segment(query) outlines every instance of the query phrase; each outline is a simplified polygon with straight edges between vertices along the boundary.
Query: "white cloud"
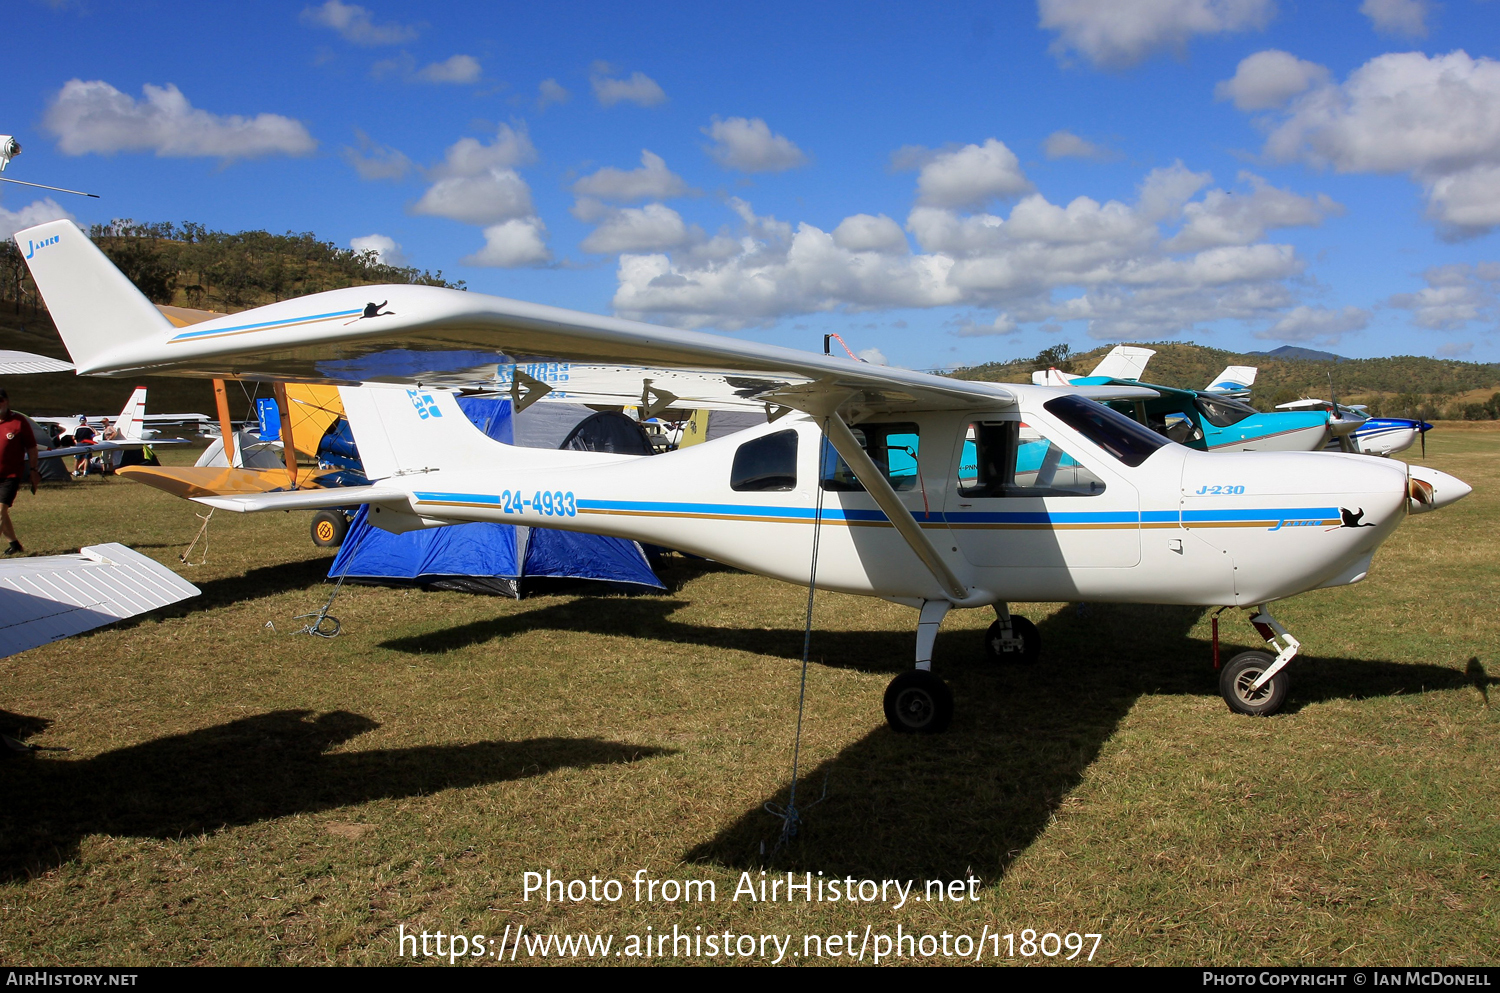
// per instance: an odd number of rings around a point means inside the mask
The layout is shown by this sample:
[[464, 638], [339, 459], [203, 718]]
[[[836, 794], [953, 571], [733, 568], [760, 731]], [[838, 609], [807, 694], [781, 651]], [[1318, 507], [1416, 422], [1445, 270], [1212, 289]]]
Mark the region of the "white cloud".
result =
[[871, 347], [872, 348], [861, 349], [856, 353], [859, 358], [868, 363], [879, 365], [889, 365], [889, 360], [879, 348]]
[[545, 226], [539, 218], [531, 217], [510, 220], [484, 229], [486, 245], [479, 251], [462, 259], [462, 264], [478, 266], [508, 268], [541, 265], [550, 261], [551, 255], [545, 244]]
[[613, 70], [607, 63], [595, 62], [591, 79], [591, 84], [597, 101], [604, 107], [610, 107], [623, 102], [636, 104], [643, 107], [656, 106], [666, 101], [667, 97], [660, 85], [642, 72], [636, 71], [626, 78], [613, 78], [609, 75]]
[[1232, 100], [1237, 108], [1244, 111], [1264, 110], [1282, 106], [1292, 98], [1314, 87], [1326, 84], [1330, 74], [1325, 66], [1297, 58], [1284, 51], [1272, 49], [1255, 53], [1240, 61], [1234, 77], [1216, 84], [1215, 97], [1219, 100]]
[[430, 174], [437, 177], [478, 176], [495, 169], [505, 169], [535, 162], [536, 152], [525, 129], [500, 124], [495, 137], [488, 145], [472, 137], [462, 138], [446, 150], [444, 161], [430, 170]]
[[103, 81], [84, 81], [75, 78], [66, 83], [52, 100], [43, 118], [43, 127], [58, 138], [58, 149], [68, 155], [138, 151], [151, 151], [162, 157], [209, 157], [233, 159], [275, 154], [300, 155], [311, 153], [318, 144], [299, 121], [266, 112], [252, 118], [235, 115], [221, 116], [193, 107], [174, 84], [163, 87], [146, 84], [139, 102]]
[[1500, 304], [1500, 262], [1483, 262], [1475, 264], [1456, 264], [1433, 267], [1423, 274], [1428, 287], [1414, 293], [1395, 294], [1387, 302], [1393, 307], [1410, 311], [1413, 324], [1425, 329], [1448, 331], [1460, 330], [1475, 321], [1495, 322]]
[[707, 128], [701, 130], [716, 142], [706, 150], [721, 166], [745, 172], [778, 172], [804, 165], [807, 160], [803, 152], [783, 135], [773, 134], [764, 120], [734, 117], [723, 120], [715, 117]]
[[414, 39], [418, 32], [416, 27], [391, 23], [378, 25], [374, 23], [371, 12], [362, 6], [342, 3], [338, 0], [328, 0], [320, 6], [304, 8], [300, 16], [304, 24], [332, 29], [339, 33], [346, 41], [363, 46], [377, 46], [403, 43]]
[[954, 333], [960, 337], [986, 337], [1010, 335], [1016, 333], [1019, 329], [1019, 324], [1007, 313], [1001, 312], [990, 323], [979, 323], [971, 318], [960, 320]]
[[436, 180], [410, 209], [413, 214], [438, 216], [476, 225], [489, 225], [497, 222], [530, 217], [534, 212], [529, 186], [514, 170], [496, 167], [475, 175], [450, 176]]
[[624, 202], [646, 199], [662, 199], [686, 196], [695, 192], [680, 176], [668, 170], [663, 159], [648, 150], [642, 150], [640, 169], [622, 170], [611, 167], [604, 167], [574, 183], [572, 190], [577, 195]]
[[363, 131], [355, 129], [360, 148], [345, 146], [341, 151], [342, 156], [356, 171], [363, 180], [398, 180], [403, 178], [414, 168], [411, 160], [403, 153], [396, 149], [376, 143]]
[[386, 265], [397, 266], [404, 266], [407, 260], [398, 243], [388, 236], [377, 233], [351, 239], [350, 246], [353, 251], [359, 254], [373, 252], [378, 262]]
[[72, 214], [63, 208], [49, 196], [13, 211], [0, 206], [0, 239], [11, 239], [16, 231], [49, 221], [61, 219], [77, 220]]
[[613, 254], [626, 252], [663, 251], [686, 246], [703, 240], [704, 233], [695, 226], [690, 228], [676, 211], [659, 203], [651, 203], [639, 208], [608, 209], [598, 226], [581, 243], [582, 250], [590, 253]]
[[1414, 38], [1426, 37], [1428, 32], [1426, 18], [1431, 9], [1427, 0], [1363, 0], [1359, 11], [1369, 17], [1375, 30], [1383, 33]]
[[1117, 157], [1111, 151], [1065, 130], [1058, 130], [1049, 135], [1044, 144], [1044, 152], [1048, 159], [1077, 158], [1105, 161]]
[[544, 264], [552, 259], [545, 242], [545, 225], [535, 214], [530, 188], [514, 167], [533, 162], [537, 154], [525, 129], [501, 124], [489, 144], [467, 136], [447, 148], [443, 161], [425, 171], [433, 182], [418, 201], [409, 207], [410, 213], [437, 216], [484, 227], [486, 246], [462, 260], [464, 264], [500, 267], [513, 267]]
[[918, 168], [918, 202], [924, 205], [943, 208], [978, 207], [994, 199], [1012, 197], [1031, 191], [1032, 185], [1022, 173], [1017, 156], [1002, 142], [990, 137], [981, 145], [969, 144], [959, 148], [930, 151], [909, 145], [894, 154], [891, 160], [896, 168]]
[[[1310, 224], [1325, 214], [1327, 206], [1245, 178], [1254, 207], [1245, 218], [1192, 196], [1212, 179], [1177, 164], [1147, 175], [1134, 204], [1079, 197], [1064, 206], [1035, 193], [1023, 198], [1005, 216], [916, 203], [906, 221], [920, 252], [895, 239], [890, 219], [864, 214], [845, 219], [831, 234], [809, 224], [794, 225], [757, 214], [743, 200], [730, 200], [742, 232], [683, 250], [621, 255], [614, 306], [619, 314], [690, 326], [733, 328], [767, 324], [791, 314], [904, 307], [975, 306], [998, 312], [994, 323], [960, 322], [956, 335], [1009, 334], [1025, 322], [1084, 320], [1092, 336], [1105, 339], [1174, 335], [1202, 323], [1226, 319], [1261, 323], [1278, 318], [1296, 303], [1288, 284], [1303, 268], [1291, 246], [1265, 243], [1223, 244], [1228, 237], [1244, 242], [1250, 229], [1295, 225], [1299, 210]], [[1189, 228], [1191, 217], [1216, 217], [1227, 232], [1190, 251], [1171, 244], [1170, 227]]]
[[1244, 245], [1260, 240], [1268, 229], [1319, 225], [1325, 217], [1343, 214], [1344, 208], [1323, 194], [1306, 197], [1270, 185], [1262, 177], [1242, 171], [1238, 178], [1250, 188], [1248, 195], [1216, 189], [1205, 194], [1203, 200], [1185, 205], [1183, 227], [1165, 246], [1170, 250], [1195, 250], [1216, 245]]
[[1318, 87], [1296, 99], [1268, 137], [1265, 152], [1275, 159], [1302, 161], [1348, 173], [1407, 173], [1425, 192], [1429, 214], [1451, 238], [1481, 233], [1500, 223], [1500, 115], [1500, 62], [1456, 52], [1430, 57], [1418, 52], [1378, 55], [1350, 74], [1343, 84]]
[[1059, 57], [1070, 50], [1080, 53], [1097, 66], [1112, 69], [1128, 68], [1165, 49], [1182, 54], [1191, 37], [1261, 29], [1276, 11], [1274, 0], [1038, 0], [1040, 28], [1059, 32], [1050, 50]]
[[883, 214], [877, 216], [858, 214], [844, 219], [832, 232], [832, 238], [839, 247], [852, 252], [908, 253], [910, 249], [904, 233], [895, 221]]
[[1368, 310], [1349, 305], [1340, 310], [1334, 310], [1319, 306], [1298, 305], [1269, 328], [1256, 333], [1255, 337], [1286, 342], [1335, 344], [1345, 335], [1368, 327], [1371, 315]]
[[456, 54], [442, 62], [429, 64], [415, 74], [418, 80], [431, 83], [470, 84], [477, 82], [482, 74], [481, 66], [475, 58], [468, 55]]
[[538, 112], [545, 110], [548, 106], [566, 104], [571, 98], [571, 93], [554, 79], [550, 78], [542, 81], [538, 86], [538, 97], [536, 103]]

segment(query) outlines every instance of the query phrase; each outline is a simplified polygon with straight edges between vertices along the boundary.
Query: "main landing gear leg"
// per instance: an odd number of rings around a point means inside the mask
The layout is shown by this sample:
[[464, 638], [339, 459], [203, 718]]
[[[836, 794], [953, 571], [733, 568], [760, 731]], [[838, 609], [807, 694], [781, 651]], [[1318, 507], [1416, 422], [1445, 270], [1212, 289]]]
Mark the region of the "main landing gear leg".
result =
[[1278, 711], [1284, 702], [1289, 686], [1289, 677], [1285, 667], [1300, 650], [1301, 644], [1262, 605], [1255, 608], [1251, 623], [1269, 646], [1278, 652], [1273, 658], [1268, 652], [1250, 651], [1237, 654], [1220, 670], [1220, 693], [1232, 711], [1251, 716], [1268, 716]]
[[931, 672], [931, 660], [937, 632], [952, 603], [946, 600], [930, 600], [922, 604], [917, 631], [915, 668], [896, 677], [888, 686], [884, 699], [884, 710], [891, 729], [899, 733], [940, 733], [948, 728], [953, 712], [953, 696], [947, 685]]
[[998, 602], [993, 606], [998, 617], [986, 633], [984, 643], [985, 658], [991, 662], [1030, 664], [1036, 661], [1040, 652], [1040, 635], [1035, 625], [1026, 618], [1012, 615], [1006, 603]]

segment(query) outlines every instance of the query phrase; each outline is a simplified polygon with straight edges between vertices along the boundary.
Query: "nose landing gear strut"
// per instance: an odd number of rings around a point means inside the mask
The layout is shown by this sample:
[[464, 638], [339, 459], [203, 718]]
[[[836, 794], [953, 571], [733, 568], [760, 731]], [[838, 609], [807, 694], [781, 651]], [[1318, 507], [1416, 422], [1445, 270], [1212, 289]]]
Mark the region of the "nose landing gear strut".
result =
[[1220, 671], [1220, 691], [1231, 711], [1250, 716], [1268, 716], [1277, 712], [1283, 704], [1289, 687], [1289, 678], [1285, 668], [1300, 649], [1300, 642], [1272, 617], [1265, 605], [1259, 605], [1250, 621], [1267, 644], [1278, 653], [1274, 656], [1264, 651], [1250, 651], [1239, 653], [1228, 661]]

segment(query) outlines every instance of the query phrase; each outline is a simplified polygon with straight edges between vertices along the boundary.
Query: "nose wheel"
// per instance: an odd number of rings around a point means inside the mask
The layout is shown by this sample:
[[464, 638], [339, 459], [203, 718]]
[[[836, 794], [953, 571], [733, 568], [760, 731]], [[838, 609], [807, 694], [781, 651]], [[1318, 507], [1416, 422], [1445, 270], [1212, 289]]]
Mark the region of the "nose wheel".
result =
[[1273, 674], [1270, 679], [1257, 686], [1263, 676], [1272, 666], [1275, 660], [1269, 653], [1258, 651], [1248, 651], [1233, 656], [1220, 671], [1220, 692], [1232, 711], [1249, 716], [1269, 716], [1281, 708], [1288, 690], [1289, 677], [1284, 669]]

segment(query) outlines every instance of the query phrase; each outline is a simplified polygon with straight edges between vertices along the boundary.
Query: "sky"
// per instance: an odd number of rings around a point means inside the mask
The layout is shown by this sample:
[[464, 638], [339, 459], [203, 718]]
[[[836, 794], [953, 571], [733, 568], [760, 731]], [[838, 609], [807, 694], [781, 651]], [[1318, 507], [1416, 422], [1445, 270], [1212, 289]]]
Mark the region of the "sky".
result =
[[194, 222], [222, 230], [311, 231], [326, 241], [462, 280], [474, 291], [815, 350], [832, 331], [865, 358], [923, 370], [1010, 359], [1062, 342], [1079, 351], [1118, 341], [1190, 341], [1243, 352], [1296, 344], [1360, 358], [1401, 353], [1500, 362], [1500, 0], [1048, 0], [977, 3], [605, 4], [260, 2], [244, 5], [88, 0], [15, 0], [8, 6], [0, 126], [24, 147], [3, 176], [100, 194], [97, 200], [0, 183], [0, 237], [48, 219]]

